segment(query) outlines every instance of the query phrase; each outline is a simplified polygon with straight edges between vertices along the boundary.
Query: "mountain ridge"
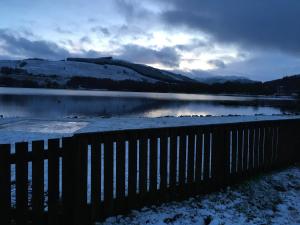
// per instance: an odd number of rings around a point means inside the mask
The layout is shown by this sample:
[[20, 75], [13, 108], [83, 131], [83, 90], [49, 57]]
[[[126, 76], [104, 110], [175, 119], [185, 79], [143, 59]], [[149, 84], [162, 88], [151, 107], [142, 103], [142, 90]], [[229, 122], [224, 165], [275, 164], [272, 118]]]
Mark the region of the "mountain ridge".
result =
[[300, 75], [296, 75], [292, 76], [265, 82], [253, 81], [247, 78], [236, 76], [210, 76], [196, 78], [194, 77], [190, 78], [186, 74], [182, 75], [176, 72], [162, 70], [145, 65], [133, 63], [108, 57], [101, 58], [68, 58], [65, 60], [55, 61], [40, 59], [10, 60], [0, 60], [0, 86], [27, 87], [56, 88], [87, 89], [100, 89], [130, 91], [174, 92], [193, 93], [229, 93], [258, 94], [279, 95], [300, 93]]

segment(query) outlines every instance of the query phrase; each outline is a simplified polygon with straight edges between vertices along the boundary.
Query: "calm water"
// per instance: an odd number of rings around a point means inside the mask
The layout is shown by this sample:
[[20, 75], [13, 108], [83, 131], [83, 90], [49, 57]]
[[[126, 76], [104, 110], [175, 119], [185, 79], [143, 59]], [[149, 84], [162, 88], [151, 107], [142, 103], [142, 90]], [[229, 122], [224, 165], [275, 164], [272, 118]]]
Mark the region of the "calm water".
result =
[[94, 91], [51, 90], [43, 89], [2, 88], [0, 88], [0, 114], [4, 117], [28, 117], [51, 118], [82, 117], [136, 116], [157, 117], [165, 116], [212, 115], [225, 115], [232, 114], [245, 115], [264, 114], [268, 115], [286, 113], [300, 112], [299, 106], [296, 101], [286, 98], [254, 97], [232, 96], [189, 94], [175, 94], [122, 92]]

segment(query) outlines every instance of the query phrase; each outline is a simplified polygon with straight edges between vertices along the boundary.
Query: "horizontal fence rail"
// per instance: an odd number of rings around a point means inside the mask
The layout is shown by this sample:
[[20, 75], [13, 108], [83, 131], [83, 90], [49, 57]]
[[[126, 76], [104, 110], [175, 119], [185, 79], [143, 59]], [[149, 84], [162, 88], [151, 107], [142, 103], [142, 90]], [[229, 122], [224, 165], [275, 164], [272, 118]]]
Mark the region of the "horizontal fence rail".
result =
[[13, 224], [47, 224], [51, 225], [62, 224], [75, 225], [92, 224], [109, 216], [121, 213], [150, 204], [156, 204], [167, 201], [183, 199], [192, 195], [207, 193], [259, 173], [276, 168], [287, 166], [300, 161], [300, 119], [290, 119], [288, 120], [262, 121], [209, 125], [145, 129], [77, 134], [70, 138], [56, 139], [51, 139], [46, 142], [40, 141], [0, 145], [0, 225]]

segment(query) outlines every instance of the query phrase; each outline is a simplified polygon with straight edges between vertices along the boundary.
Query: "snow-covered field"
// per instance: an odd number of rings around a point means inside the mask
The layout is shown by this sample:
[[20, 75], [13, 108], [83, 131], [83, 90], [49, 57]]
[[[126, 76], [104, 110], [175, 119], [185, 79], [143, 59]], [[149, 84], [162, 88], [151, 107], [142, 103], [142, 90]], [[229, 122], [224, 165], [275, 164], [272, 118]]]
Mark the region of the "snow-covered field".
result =
[[298, 165], [286, 170], [267, 175], [261, 176], [233, 187], [229, 187], [219, 192], [203, 196], [199, 196], [182, 202], [172, 202], [156, 207], [155, 206], [131, 212], [129, 215], [108, 218], [105, 222], [98, 224], [109, 225], [117, 224], [122, 225], [137, 224], [161, 225], [165, 224], [184, 225], [192, 224], [203, 225], [260, 225], [293, 225], [300, 224], [300, 166]]

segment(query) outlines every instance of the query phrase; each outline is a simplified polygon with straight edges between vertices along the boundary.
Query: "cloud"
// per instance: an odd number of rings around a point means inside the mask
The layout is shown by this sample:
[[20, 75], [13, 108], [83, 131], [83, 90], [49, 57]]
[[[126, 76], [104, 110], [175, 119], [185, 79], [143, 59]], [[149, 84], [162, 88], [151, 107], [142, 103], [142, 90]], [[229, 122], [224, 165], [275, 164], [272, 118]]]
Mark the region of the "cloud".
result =
[[190, 43], [177, 45], [175, 46], [178, 50], [182, 51], [186, 51], [190, 52], [191, 51], [195, 51], [196, 49], [205, 50], [212, 49], [214, 47], [213, 43], [207, 40], [206, 41], [197, 39], [196, 37], [189, 42]]
[[169, 26], [177, 28], [181, 26], [190, 28], [191, 30], [204, 32], [214, 37], [216, 41], [220, 42], [233, 43], [249, 48], [255, 47], [261, 49], [272, 49], [299, 54], [300, 52], [300, 21], [299, 17], [300, 13], [300, 1], [296, 0], [274, 0], [270, 1], [266, 0], [254, 0], [248, 1], [232, 0], [228, 1], [218, 0], [206, 0], [202, 1], [196, 0], [161, 0], [173, 5], [161, 14], [162, 20]]
[[131, 61], [139, 63], [148, 64], [161, 64], [168, 67], [179, 67], [180, 57], [179, 55], [174, 48], [172, 48], [166, 47], [159, 50], [155, 50], [148, 48], [136, 45], [126, 45], [122, 47], [122, 50], [118, 57]]
[[209, 59], [208, 64], [215, 66], [213, 67], [224, 69], [226, 66], [225, 62], [219, 59], [212, 59], [214, 60], [210, 60]]
[[[154, 15], [153, 12], [144, 7], [144, 4], [141, 4], [141, 2], [137, 0], [114, 0], [115, 5], [117, 10], [122, 14], [128, 23], [135, 21], [144, 21], [151, 18]], [[140, 19], [143, 18], [142, 20]]]
[[0, 46], [6, 53], [8, 55], [16, 57], [32, 57], [52, 59], [61, 59], [66, 57], [71, 54], [65, 49], [53, 42], [41, 40], [31, 40], [17, 34], [8, 30], [0, 29]]
[[81, 37], [79, 41], [80, 41], [81, 44], [87, 43], [90, 44], [92, 42], [90, 38], [88, 36], [85, 36]]
[[73, 32], [69, 30], [61, 28], [62, 27], [57, 27], [56, 26], [55, 31], [61, 34], [65, 34], [63, 35], [69, 34], [73, 34]]
[[241, 62], [237, 62], [228, 64], [227, 63], [226, 68], [220, 69], [222, 68], [217, 68], [210, 72], [221, 75], [229, 75], [245, 76], [250, 78], [256, 80], [264, 81], [282, 77], [288, 75], [299, 74], [300, 68], [300, 59], [288, 53], [284, 54], [279, 52], [278, 53], [270, 52], [257, 52], [256, 54]]
[[109, 36], [110, 34], [110, 32], [108, 28], [101, 26], [96, 26], [94, 27], [93, 28], [92, 26], [91, 31], [96, 33], [100, 33], [106, 36]]

